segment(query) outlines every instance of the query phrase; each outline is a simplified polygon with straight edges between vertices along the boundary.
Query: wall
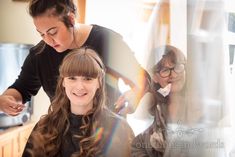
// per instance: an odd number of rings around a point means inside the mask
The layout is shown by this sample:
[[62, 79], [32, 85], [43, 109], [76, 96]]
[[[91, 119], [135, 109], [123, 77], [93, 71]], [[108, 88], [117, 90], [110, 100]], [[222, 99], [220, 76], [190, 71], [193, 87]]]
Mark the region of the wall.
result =
[[30, 16], [28, 15], [27, 6], [28, 2], [14, 2], [11, 0], [1, 0], [0, 3], [0, 15], [1, 23], [0, 28], [1, 26], [0, 33], [0, 41], [3, 42], [8, 42], [29, 43], [35, 43], [39, 40], [39, 36], [38, 36], [36, 31], [34, 28], [33, 23]]
[[[1, 21], [0, 26], [0, 42], [12, 42], [17, 43], [36, 44], [40, 39], [40, 37], [36, 31], [34, 27], [33, 22], [31, 18], [28, 13], [27, 8], [28, 3], [26, 2], [14, 2], [11, 0], [1, 0], [0, 3], [0, 17]], [[48, 108], [49, 100], [45, 93], [41, 89], [37, 95], [36, 97], [35, 95], [34, 102], [34, 112], [33, 119], [37, 120], [42, 114], [46, 113], [46, 112]]]
[[181, 1], [175, 0], [170, 0], [170, 23], [171, 21], [170, 30], [170, 35], [171, 39], [170, 43], [178, 48], [187, 56], [187, 22], [187, 0], [179, 0]]

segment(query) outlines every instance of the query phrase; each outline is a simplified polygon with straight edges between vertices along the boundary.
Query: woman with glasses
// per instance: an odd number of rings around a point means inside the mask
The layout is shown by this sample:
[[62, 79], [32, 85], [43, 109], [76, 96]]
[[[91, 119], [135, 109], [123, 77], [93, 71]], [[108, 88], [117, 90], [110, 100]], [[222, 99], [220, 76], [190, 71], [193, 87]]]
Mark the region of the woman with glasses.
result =
[[186, 59], [184, 55], [180, 50], [175, 47], [169, 45], [165, 45], [156, 49], [154, 53], [159, 54], [163, 54], [161, 59], [153, 66], [152, 71], [152, 79], [151, 90], [153, 101], [148, 108], [149, 112], [154, 118], [152, 125], [145, 131], [137, 136], [133, 141], [132, 146], [132, 157], [158, 157], [164, 156], [166, 149], [167, 141], [167, 124], [174, 123], [183, 122], [184, 118], [182, 113], [184, 112], [182, 107], [185, 103], [185, 89], [185, 69]]

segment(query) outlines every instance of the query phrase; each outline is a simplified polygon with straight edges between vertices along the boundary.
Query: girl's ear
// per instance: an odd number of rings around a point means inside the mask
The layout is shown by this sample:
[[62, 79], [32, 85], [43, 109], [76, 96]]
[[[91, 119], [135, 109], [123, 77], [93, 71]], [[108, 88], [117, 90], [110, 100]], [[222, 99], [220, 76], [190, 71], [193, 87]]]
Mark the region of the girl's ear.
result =
[[62, 86], [65, 87], [64, 78], [62, 81]]
[[74, 28], [75, 22], [75, 14], [70, 12], [68, 15], [69, 20], [72, 28], [73, 26]]
[[99, 89], [101, 85], [102, 81], [101, 78], [98, 78], [98, 82], [97, 89]]

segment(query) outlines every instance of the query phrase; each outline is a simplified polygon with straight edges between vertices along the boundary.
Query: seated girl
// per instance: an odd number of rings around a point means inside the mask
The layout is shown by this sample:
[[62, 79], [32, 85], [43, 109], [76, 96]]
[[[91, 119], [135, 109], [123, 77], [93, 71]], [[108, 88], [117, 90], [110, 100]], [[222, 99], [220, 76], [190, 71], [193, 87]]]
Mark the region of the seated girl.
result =
[[105, 106], [105, 66], [95, 51], [86, 47], [84, 48], [74, 50], [65, 57], [59, 70], [60, 75], [59, 76], [55, 96], [49, 108], [48, 113], [39, 120], [32, 132], [27, 142], [25, 149], [23, 153], [23, 157], [33, 156], [38, 157], [52, 157], [56, 156], [63, 157], [95, 157], [99, 156], [112, 157], [126, 157], [130, 156], [130, 148], [131, 142], [134, 136], [132, 130], [124, 119], [108, 110]]

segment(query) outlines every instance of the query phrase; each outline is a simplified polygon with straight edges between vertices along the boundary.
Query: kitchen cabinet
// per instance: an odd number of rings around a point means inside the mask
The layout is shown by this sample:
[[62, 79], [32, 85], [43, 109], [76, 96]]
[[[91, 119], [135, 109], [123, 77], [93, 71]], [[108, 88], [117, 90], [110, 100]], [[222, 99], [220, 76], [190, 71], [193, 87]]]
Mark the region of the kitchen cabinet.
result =
[[34, 122], [29, 122], [21, 126], [19, 126], [7, 129], [1, 132], [0, 133], [0, 157], [21, 157], [23, 151], [28, 138], [35, 124]]

